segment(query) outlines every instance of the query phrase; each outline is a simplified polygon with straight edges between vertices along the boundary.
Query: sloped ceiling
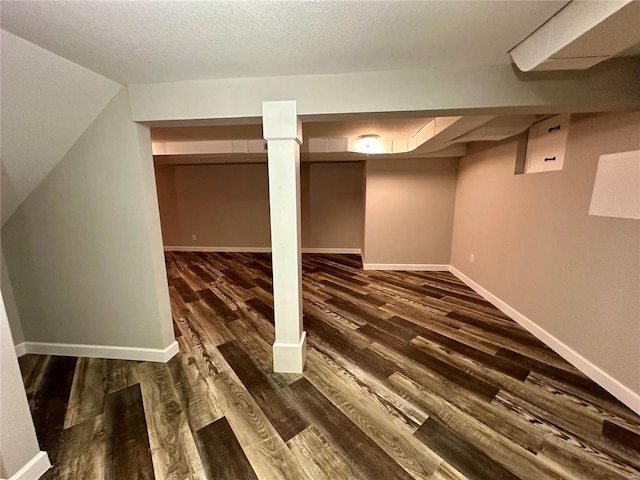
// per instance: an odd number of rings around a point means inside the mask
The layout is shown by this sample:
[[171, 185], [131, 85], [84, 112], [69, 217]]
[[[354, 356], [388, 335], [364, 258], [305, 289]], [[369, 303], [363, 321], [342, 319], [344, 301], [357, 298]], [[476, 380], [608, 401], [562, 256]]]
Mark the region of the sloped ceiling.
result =
[[3, 0], [2, 5], [2, 28], [103, 75], [123, 83], [140, 83], [222, 78], [316, 74], [427, 68], [435, 73], [461, 65], [492, 65], [509, 63], [508, 51], [520, 42], [567, 4], [567, 0], [483, 1], [283, 1], [271, 0], [245, 1], [117, 2], [26, 1]]
[[1, 183], [1, 216], [3, 224], [41, 181], [45, 178], [122, 86], [106, 78], [47, 51], [3, 30], [1, 36], [1, 158], [2, 168]]

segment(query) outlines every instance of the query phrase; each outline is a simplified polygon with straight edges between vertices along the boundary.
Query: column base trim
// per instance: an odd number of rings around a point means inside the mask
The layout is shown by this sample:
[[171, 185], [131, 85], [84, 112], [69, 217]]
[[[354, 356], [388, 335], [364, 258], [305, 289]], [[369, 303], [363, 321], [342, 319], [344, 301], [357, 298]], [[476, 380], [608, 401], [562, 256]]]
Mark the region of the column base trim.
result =
[[306, 336], [306, 331], [303, 331], [301, 337], [300, 342], [296, 344], [287, 343], [283, 343], [276, 341], [273, 345], [273, 364], [275, 372], [284, 373], [303, 373], [304, 366], [306, 358], [307, 341]]
[[40, 451], [28, 462], [7, 480], [37, 480], [52, 467], [48, 455], [45, 451]]
[[131, 347], [98, 345], [70, 344], [39, 342], [26, 342], [16, 345], [16, 352], [20, 352], [22, 355], [27, 354], [56, 355], [78, 357], [84, 357], [129, 360], [159, 362], [166, 363], [178, 353], [179, 349], [178, 343], [174, 341], [169, 346], [164, 349], [141, 348]]

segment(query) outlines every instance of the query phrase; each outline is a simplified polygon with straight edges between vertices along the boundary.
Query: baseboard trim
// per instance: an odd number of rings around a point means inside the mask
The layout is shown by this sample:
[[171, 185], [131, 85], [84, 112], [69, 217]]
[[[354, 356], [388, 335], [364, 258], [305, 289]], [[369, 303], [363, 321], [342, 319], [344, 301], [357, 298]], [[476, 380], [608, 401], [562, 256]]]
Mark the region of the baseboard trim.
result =
[[227, 252], [232, 253], [271, 253], [271, 247], [221, 247], [199, 246], [165, 246], [163, 250], [168, 251], [198, 252], [214, 252], [223, 253]]
[[640, 395], [629, 388], [610, 375], [524, 315], [500, 299], [451, 265], [450, 272], [487, 300], [552, 349], [570, 363], [638, 414], [640, 414]]
[[385, 264], [363, 263], [363, 270], [405, 271], [449, 271], [449, 265], [443, 264]]
[[[272, 251], [271, 247], [226, 247], [192, 246], [165, 246], [163, 250], [168, 251], [204, 252], [214, 252], [223, 253], [227, 252], [232, 253], [269, 253]], [[359, 248], [343, 247], [310, 247], [308, 248], [301, 248], [301, 253], [334, 254], [356, 254], [361, 255], [363, 251]]]
[[178, 343], [175, 341], [164, 349], [141, 348], [131, 347], [76, 344], [49, 343], [43, 342], [23, 342], [24, 348], [23, 347], [24, 354], [58, 355], [62, 356], [83, 357], [145, 361], [166, 363], [178, 353], [179, 349]]
[[51, 464], [47, 453], [43, 451], [40, 451], [28, 462], [24, 466], [7, 480], [38, 480], [45, 472], [51, 468]]
[[26, 350], [25, 342], [21, 342], [21, 343], [15, 345], [16, 356], [19, 357], [20, 357], [26, 354], [27, 353]]
[[362, 252], [360, 248], [332, 248], [316, 247], [312, 247], [308, 248], [301, 248], [302, 253], [319, 254], [351, 254], [362, 255]]

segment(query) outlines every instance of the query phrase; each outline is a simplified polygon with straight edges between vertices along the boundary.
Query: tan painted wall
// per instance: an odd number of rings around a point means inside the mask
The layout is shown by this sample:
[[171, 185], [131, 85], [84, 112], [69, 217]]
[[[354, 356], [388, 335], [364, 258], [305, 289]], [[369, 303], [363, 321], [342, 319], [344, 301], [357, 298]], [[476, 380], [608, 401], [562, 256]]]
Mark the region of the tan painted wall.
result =
[[158, 194], [159, 212], [160, 215], [163, 245], [180, 245], [180, 235], [178, 219], [178, 212], [177, 197], [175, 175], [175, 169], [173, 165], [155, 165], [155, 174], [156, 186]]
[[[635, 392], [640, 393], [640, 223], [635, 220], [589, 216], [588, 211], [599, 155], [640, 148], [640, 112], [572, 117], [563, 171], [514, 176], [516, 141], [510, 139], [497, 144], [486, 144], [474, 147], [470, 155], [461, 160], [457, 190], [452, 255], [452, 265]], [[475, 254], [475, 263], [469, 263], [470, 253]]]
[[[170, 183], [171, 173], [161, 174], [157, 183], [160, 205], [163, 234], [165, 245], [172, 246], [243, 247], [268, 247], [270, 243], [268, 185], [267, 168], [266, 164], [225, 164], [223, 165], [189, 165], [156, 167], [156, 172], [163, 170], [173, 171], [174, 185]], [[175, 211], [174, 224], [168, 224], [164, 221], [171, 218]], [[198, 239], [191, 240], [194, 233]]]
[[164, 349], [174, 341], [161, 240], [149, 130], [132, 122], [127, 89], [123, 87], [47, 177], [31, 194], [2, 228], [2, 245], [26, 341], [54, 343], [107, 345]]
[[11, 334], [3, 302], [0, 296], [0, 478], [9, 478], [13, 475], [36, 455], [40, 451], [21, 375], [16, 357]]
[[363, 182], [364, 172], [364, 162], [342, 163], [303, 163], [301, 169], [302, 247], [307, 248], [362, 248], [363, 219], [362, 211], [364, 200]]
[[[226, 164], [222, 165], [155, 166], [164, 244], [170, 246], [266, 248], [270, 246], [268, 175], [266, 164]], [[360, 248], [362, 231], [362, 209], [363, 197], [362, 184], [363, 166], [359, 163], [335, 163], [305, 164], [301, 167], [301, 198], [302, 246], [306, 248]], [[191, 235], [196, 234], [197, 240], [192, 240]]]
[[368, 159], [366, 169], [366, 195], [364, 264], [449, 264], [450, 254], [457, 169], [457, 159], [437, 159]]

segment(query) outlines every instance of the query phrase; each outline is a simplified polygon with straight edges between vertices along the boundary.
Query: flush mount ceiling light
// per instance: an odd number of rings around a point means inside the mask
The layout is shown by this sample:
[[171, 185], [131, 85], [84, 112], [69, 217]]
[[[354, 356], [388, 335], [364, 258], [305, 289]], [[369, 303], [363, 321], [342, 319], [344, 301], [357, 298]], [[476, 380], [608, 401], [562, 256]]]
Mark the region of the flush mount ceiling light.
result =
[[371, 134], [365, 134], [357, 137], [357, 141], [356, 146], [357, 151], [361, 153], [372, 154], [376, 154], [383, 153], [383, 148], [381, 143], [379, 139], [381, 135]]

